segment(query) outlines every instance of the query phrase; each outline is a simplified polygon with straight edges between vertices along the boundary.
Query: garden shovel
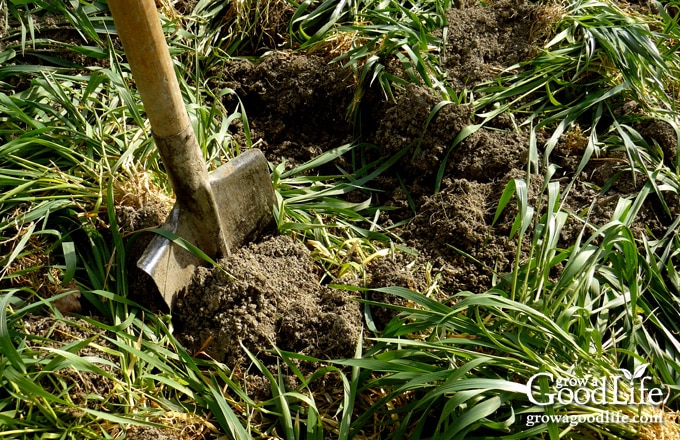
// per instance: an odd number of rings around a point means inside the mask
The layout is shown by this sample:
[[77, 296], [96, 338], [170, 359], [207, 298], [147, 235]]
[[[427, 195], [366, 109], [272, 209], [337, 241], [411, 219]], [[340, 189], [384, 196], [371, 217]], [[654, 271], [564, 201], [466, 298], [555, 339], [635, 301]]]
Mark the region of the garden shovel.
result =
[[171, 311], [177, 296], [190, 286], [195, 269], [205, 261], [179, 243], [178, 237], [192, 244], [212, 258], [226, 256], [230, 250], [254, 238], [274, 223], [273, 207], [275, 199], [267, 161], [260, 150], [251, 149], [209, 174], [187, 113], [156, 8], [154, 0], [109, 0], [108, 4], [151, 125], [153, 136], [176, 197], [176, 202], [162, 229], [170, 231], [154, 237], [138, 261], [137, 266], [151, 276]]

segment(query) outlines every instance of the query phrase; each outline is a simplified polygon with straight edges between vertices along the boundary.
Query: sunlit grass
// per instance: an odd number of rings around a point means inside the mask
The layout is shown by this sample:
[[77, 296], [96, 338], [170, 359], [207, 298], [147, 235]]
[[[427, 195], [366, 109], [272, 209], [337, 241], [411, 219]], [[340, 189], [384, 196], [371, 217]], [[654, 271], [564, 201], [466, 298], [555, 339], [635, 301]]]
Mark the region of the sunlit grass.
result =
[[[434, 37], [433, 32], [447, 26], [445, 12], [450, 5], [448, 1], [437, 0], [408, 3], [394, 1], [384, 2], [371, 1], [339, 2], [328, 0], [323, 2], [305, 2], [299, 5], [291, 22], [291, 33], [300, 44], [300, 49], [315, 50], [327, 50], [338, 55], [333, 59], [352, 71], [357, 84], [352, 103], [348, 111], [348, 118], [356, 119], [360, 111], [360, 104], [367, 89], [375, 83], [379, 86], [387, 98], [394, 99], [394, 89], [410, 83], [421, 84], [437, 89], [443, 94], [449, 94], [439, 64], [439, 51], [444, 49], [441, 39]], [[403, 73], [389, 66], [389, 61], [397, 59]]]
[[[204, 353], [189, 353], [174, 339], [169, 317], [156, 315], [128, 299], [125, 240], [115, 224], [115, 207], [125, 182], [149, 181], [170, 192], [127, 67], [108, 34], [112, 28], [104, 3], [25, 1], [0, 2], [6, 18], [18, 22], [0, 53], [0, 346], [0, 438], [35, 438], [42, 435], [69, 438], [109, 438], [135, 426], [158, 426], [208, 436], [238, 438], [348, 438], [381, 431], [383, 438], [460, 438], [471, 435], [517, 438], [659, 438], [659, 427], [541, 424], [526, 426], [527, 415], [548, 413], [595, 414], [609, 405], [540, 409], [526, 399], [526, 382], [536, 372], [549, 372], [562, 377], [605, 376], [649, 364], [646, 370], [656, 384], [680, 387], [678, 237], [679, 219], [672, 219], [662, 236], [634, 235], [631, 228], [643, 206], [653, 198], [671, 218], [670, 200], [680, 193], [679, 158], [665, 158], [633, 128], [635, 119], [622, 119], [618, 111], [624, 102], [636, 101], [648, 118], [662, 118], [676, 127], [678, 19], [664, 9], [655, 17], [641, 16], [604, 1], [565, 2], [555, 9], [553, 36], [535, 57], [509, 69], [497, 80], [470, 92], [479, 122], [460, 133], [452, 147], [505, 111], [530, 135], [526, 178], [512, 180], [501, 195], [497, 215], [516, 215], [511, 237], [521, 243], [511, 273], [499, 275], [499, 284], [486, 293], [450, 292], [450, 301], [441, 303], [405, 288], [387, 287], [379, 291], [409, 300], [409, 306], [384, 305], [402, 313], [381, 332], [365, 336], [369, 344], [357, 346], [356, 359], [338, 360], [305, 377], [296, 363], [316, 361], [298, 354], [275, 352], [281, 368], [268, 370], [253, 354], [252, 365], [269, 383], [273, 398], [257, 403], [243, 390], [244, 373], [208, 359]], [[341, 146], [295, 168], [272, 163], [279, 231], [306, 242], [332, 282], [350, 273], [360, 277], [366, 264], [398, 250], [398, 238], [379, 226], [380, 208], [373, 204], [371, 180], [394, 165], [407, 150], [384, 160], [366, 161], [365, 151], [376, 147], [358, 143]], [[287, 39], [304, 50], [326, 50], [353, 72], [358, 84], [352, 115], [369, 84], [379, 84], [388, 99], [401, 84], [416, 83], [435, 88], [446, 98], [433, 113], [456, 97], [437, 68], [439, 41], [431, 33], [444, 25], [445, 2], [293, 2]], [[274, 3], [247, 2], [229, 28], [218, 28], [228, 3], [199, 2], [196, 14], [164, 21], [196, 134], [211, 169], [252, 145], [245, 106], [224, 109], [220, 98], [231, 90], [208, 90], [205, 74], [228, 54], [268, 44], [255, 26]], [[605, 224], [593, 224], [586, 211], [575, 213], [564, 208], [579, 175], [593, 157], [616, 150], [626, 157], [620, 172], [632, 173], [640, 187], [619, 202]], [[586, 145], [575, 174], [560, 186], [551, 155], [559, 139], [579, 122]], [[81, 43], [57, 42], [41, 38], [37, 24], [45, 14], [56, 14]], [[78, 290], [94, 313], [82, 320], [64, 317], [56, 303]], [[44, 338], [28, 332], [23, 322], [31, 314], [50, 316]], [[560, 233], [569, 221], [582, 227], [577, 243], [560, 243]], [[343, 386], [319, 395], [312, 390], [328, 374]], [[78, 375], [109, 384], [79, 395]], [[353, 167], [320, 174], [340, 156], [349, 157]], [[231, 134], [237, 121], [245, 132], [245, 145], [239, 145]], [[291, 389], [284, 381], [283, 368], [293, 373], [300, 385]], [[541, 182], [541, 195], [530, 199], [527, 187]], [[396, 60], [405, 74], [396, 76], [387, 65]], [[667, 424], [663, 436], [678, 436], [674, 424]], [[548, 133], [546, 145], [536, 141], [539, 129]], [[675, 397], [660, 412], [678, 410]]]
[[[406, 435], [431, 438], [454, 438], [495, 433], [500, 438], [579, 438], [595, 431], [603, 438], [658, 438], [661, 432], [673, 439], [679, 436], [672, 411], [678, 405], [674, 396], [662, 406], [612, 405], [618, 390], [620, 398], [631, 391], [607, 387], [606, 402], [541, 407], [531, 402], [527, 392], [541, 393], [526, 386], [536, 373], [549, 373], [559, 378], [611, 377], [640, 368], [659, 385], [672, 394], [680, 382], [680, 365], [677, 360], [680, 345], [675, 332], [677, 319], [668, 314], [668, 304], [677, 303], [676, 254], [677, 223], [666, 238], [639, 250], [639, 243], [629, 229], [650, 189], [644, 190], [633, 200], [620, 199], [611, 219], [602, 226], [585, 223], [578, 242], [566, 248], [559, 248], [559, 235], [569, 214], [560, 209], [561, 195], [558, 183], [550, 182], [544, 187], [545, 203], [530, 207], [524, 179], [509, 182], [503, 204], [512, 197], [519, 201], [514, 234], [519, 241], [527, 234], [532, 242], [530, 254], [494, 288], [485, 293], [459, 292], [444, 304], [398, 286], [375, 290], [407, 299], [413, 306], [392, 307], [402, 312], [384, 330], [361, 359], [337, 361], [361, 369], [363, 393], [380, 395], [352, 424], [354, 431], [375, 429], [390, 433], [383, 438], [402, 438]], [[554, 423], [529, 423], [528, 416], [546, 414], [576, 416], [605, 412], [664, 417], [667, 425], [610, 424], [606, 425], [582, 423], [572, 426]]]
[[[285, 234], [291, 234], [305, 240], [314, 250], [313, 254], [332, 278], [340, 278], [346, 274], [361, 275], [366, 264], [375, 257], [387, 255], [393, 236], [377, 224], [381, 208], [372, 205], [369, 182], [389, 168], [406, 153], [406, 149], [388, 160], [368, 163], [353, 171], [339, 169], [343, 174], [321, 176], [307, 173], [347, 153], [356, 152], [358, 157], [365, 145], [349, 144], [327, 152], [291, 170], [285, 171], [285, 161], [274, 168], [273, 179], [278, 205], [276, 213], [279, 231]], [[362, 200], [358, 202], [349, 202], [342, 197], [350, 193], [359, 194]], [[364, 263], [357, 262], [349, 255], [358, 256]]]

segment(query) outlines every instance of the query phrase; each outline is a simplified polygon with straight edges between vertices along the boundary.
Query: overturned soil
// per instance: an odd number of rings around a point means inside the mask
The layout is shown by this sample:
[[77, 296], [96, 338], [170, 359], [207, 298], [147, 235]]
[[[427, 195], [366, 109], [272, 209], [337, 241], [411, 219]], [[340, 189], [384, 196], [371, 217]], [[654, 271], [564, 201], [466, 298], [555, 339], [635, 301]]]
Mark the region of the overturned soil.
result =
[[361, 329], [361, 316], [358, 303], [345, 293], [319, 284], [319, 269], [313, 264], [309, 251], [304, 245], [285, 236], [277, 236], [240, 249], [221, 261], [219, 269], [200, 268], [192, 286], [177, 302], [176, 322], [182, 342], [189, 347], [197, 347], [229, 365], [242, 365], [249, 361], [243, 348], [247, 348], [260, 358], [267, 357], [265, 352], [274, 346], [279, 349], [324, 359], [330, 356], [352, 357]]
[[[518, 249], [517, 240], [509, 238], [515, 213], [512, 203], [494, 224], [495, 211], [506, 183], [526, 175], [529, 141], [527, 130], [517, 128], [518, 122], [503, 114], [451, 149], [457, 135], [473, 122], [473, 109], [467, 105], [447, 104], [429, 121], [430, 114], [442, 99], [432, 90], [419, 84], [395, 89], [395, 100], [386, 100], [379, 87], [370, 87], [363, 96], [360, 113], [355, 121], [347, 118], [357, 85], [350, 71], [330, 61], [335, 56], [322, 52], [273, 51], [255, 62], [236, 58], [210, 73], [210, 87], [216, 91], [228, 88], [236, 93], [220, 95], [229, 111], [244, 103], [252, 139], [274, 165], [285, 161], [289, 169], [343, 144], [360, 142], [372, 145], [363, 152], [367, 161], [390, 158], [408, 148], [401, 160], [368, 184], [374, 190], [372, 203], [384, 207], [376, 223], [390, 230], [399, 246], [406, 249], [358, 263], [362, 270], [333, 279], [315, 260], [311, 245], [287, 236], [265, 236], [219, 261], [221, 267], [198, 269], [191, 287], [179, 297], [173, 315], [177, 338], [196, 356], [208, 356], [233, 367], [250, 364], [249, 352], [268, 366], [274, 365], [273, 347], [323, 360], [352, 357], [366, 324], [365, 313], [368, 309], [378, 329], [394, 315], [390, 310], [373, 307], [365, 310], [354, 290], [333, 288], [330, 282], [370, 288], [397, 286], [434, 293], [442, 300], [459, 291], [484, 292], [493, 286], [499, 275], [509, 271]], [[510, 0], [493, 1], [483, 6], [468, 0], [459, 0], [448, 12], [449, 27], [440, 57], [451, 86], [459, 92], [496, 77], [505, 69], [532, 57], [549, 36], [549, 23], [557, 11], [527, 2]], [[620, 153], [607, 153], [588, 164], [574, 184], [565, 208], [575, 214], [589, 209], [589, 222], [599, 226], [609, 221], [619, 198], [635, 193], [644, 182], [620, 171], [624, 164]], [[161, 224], [170, 204], [153, 198], [127, 200], [119, 194], [118, 223], [126, 233]], [[560, 167], [555, 178], [566, 185], [575, 175], [585, 140], [572, 132], [558, 141], [550, 160]], [[649, 144], [658, 144], [666, 158], [676, 157], [677, 139], [670, 125], [657, 121], [636, 128]], [[647, 202], [632, 230], [662, 234], [671, 221], [658, 202]], [[131, 291], [141, 302], [153, 303], [144, 280], [132, 279]], [[583, 225], [571, 220], [562, 232], [562, 245], [572, 244]], [[352, 158], [344, 157], [320, 171], [325, 174], [336, 174], [351, 167]], [[536, 178], [529, 189], [530, 203], [536, 203], [541, 178]], [[242, 127], [234, 126], [232, 135], [243, 146], [245, 137]], [[266, 384], [252, 383], [250, 389], [266, 398]], [[184, 14], [196, 5], [196, 1], [177, 1]], [[388, 296], [369, 294], [372, 301], [400, 302]], [[680, 203], [668, 203], [673, 215], [680, 215]], [[439, 169], [443, 170], [439, 191], [434, 193]], [[538, 138], [539, 153], [546, 139]], [[609, 186], [605, 195], [596, 189]], [[107, 389], [110, 384], [92, 385]], [[90, 383], [79, 384], [86, 391]], [[395, 75], [404, 74], [393, 66]], [[129, 263], [134, 267], [134, 252]]]
[[[455, 136], [472, 121], [472, 109], [465, 105], [448, 104], [427, 124], [429, 115], [441, 99], [425, 86], [411, 85], [397, 91], [394, 101], [386, 101], [380, 91], [371, 87], [363, 98], [359, 121], [351, 124], [346, 117], [356, 85], [351, 74], [324, 54], [276, 51], [256, 62], [232, 59], [223, 70], [212, 72], [216, 89], [228, 87], [237, 93], [224, 95], [226, 108], [234, 108], [238, 96], [248, 112], [251, 135], [273, 164], [285, 160], [289, 167], [305, 162], [323, 152], [357, 139], [378, 147], [365, 153], [373, 158], [390, 157], [405, 148], [411, 148], [398, 163], [371, 183], [376, 204], [386, 207], [379, 219], [381, 226], [401, 225], [392, 232], [411, 250], [372, 260], [355, 279], [344, 278], [336, 282], [372, 287], [396, 285], [422, 291], [435, 286], [442, 299], [459, 291], [483, 292], [491, 288], [498, 275], [510, 270], [519, 244], [509, 237], [515, 213], [510, 207], [494, 225], [493, 220], [500, 196], [509, 180], [526, 176], [529, 136], [502, 115], [451, 150]], [[180, 299], [175, 315], [180, 340], [196, 352], [203, 352], [230, 365], [249, 361], [243, 348], [262, 356], [274, 346], [324, 359], [351, 356], [365, 318], [353, 295], [324, 285], [324, 278], [305, 245], [286, 237], [268, 237], [221, 261], [222, 269], [201, 269], [191, 289]], [[554, 10], [525, 2], [499, 1], [484, 6], [460, 2], [448, 12], [450, 24], [442, 59], [452, 85], [460, 90], [496, 77], [504, 69], [531, 57], [545, 41]], [[600, 226], [609, 220], [619, 197], [634, 193], [641, 183], [620, 172], [621, 157], [613, 153], [590, 163], [572, 188], [566, 210], [577, 213], [593, 205], [588, 221]], [[560, 166], [559, 177], [564, 184], [571, 180], [580, 159], [578, 135], [563, 136], [550, 158]], [[671, 127], [657, 122], [652, 126], [638, 128], [650, 143], [657, 142], [670, 158], [675, 156], [676, 138]], [[670, 221], [658, 206], [647, 203], [635, 228], [661, 233]], [[571, 244], [583, 226], [574, 220], [563, 229], [563, 244]], [[393, 313], [373, 308], [374, 322], [385, 325]], [[440, 191], [434, 192], [436, 172], [444, 163]], [[594, 189], [612, 180], [613, 184], [605, 195]], [[530, 187], [530, 202], [535, 202], [539, 187]], [[395, 302], [383, 294], [369, 299]], [[237, 139], [244, 134], [237, 130], [233, 134]]]

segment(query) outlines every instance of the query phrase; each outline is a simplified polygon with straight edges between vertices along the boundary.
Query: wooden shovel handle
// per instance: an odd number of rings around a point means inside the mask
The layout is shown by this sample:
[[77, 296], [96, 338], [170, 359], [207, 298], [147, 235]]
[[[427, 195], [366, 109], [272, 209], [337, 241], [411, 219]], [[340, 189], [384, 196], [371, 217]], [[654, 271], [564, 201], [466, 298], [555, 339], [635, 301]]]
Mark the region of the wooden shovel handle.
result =
[[178, 82], [159, 19], [154, 0], [109, 0], [108, 4], [137, 86], [150, 121], [155, 141], [175, 194], [185, 222], [190, 223], [189, 230], [200, 231], [192, 239], [193, 243], [211, 257], [226, 255], [228, 251], [217, 205], [210, 186], [207, 168], [184, 105]]
[[161, 138], [174, 136], [186, 129], [190, 124], [166, 41], [162, 29], [154, 0], [109, 0], [108, 4], [135, 80], [136, 85], [141, 95], [154, 135]]

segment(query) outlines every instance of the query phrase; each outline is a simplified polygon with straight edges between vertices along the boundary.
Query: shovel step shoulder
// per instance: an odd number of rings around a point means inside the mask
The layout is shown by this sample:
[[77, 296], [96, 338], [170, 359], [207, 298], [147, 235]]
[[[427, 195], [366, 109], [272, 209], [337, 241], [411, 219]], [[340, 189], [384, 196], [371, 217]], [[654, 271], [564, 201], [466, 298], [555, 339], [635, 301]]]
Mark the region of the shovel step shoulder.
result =
[[275, 228], [275, 221], [273, 209], [275, 202], [275, 197], [268, 163], [263, 153], [257, 149], [250, 149], [219, 168], [210, 174], [209, 182], [218, 208], [228, 249], [237, 248], [250, 241], [254, 240], [263, 231]]
[[[227, 244], [227, 251], [237, 248], [250, 241], [257, 239], [262, 233], [275, 230], [276, 224], [274, 214], [275, 197], [267, 160], [259, 149], [250, 149], [211, 173], [209, 177], [209, 182], [219, 215], [221, 229]], [[205, 264], [202, 259], [163, 236], [157, 235], [152, 240], [138, 261], [137, 266], [149, 275], [153, 280], [165, 302], [172, 309], [178, 295], [182, 294], [191, 284], [196, 268]], [[214, 230], [213, 225], [196, 225], [193, 221], [196, 216], [186, 210], [185, 205], [176, 203], [163, 228], [193, 244], [199, 239], [204, 239], [207, 230]]]

